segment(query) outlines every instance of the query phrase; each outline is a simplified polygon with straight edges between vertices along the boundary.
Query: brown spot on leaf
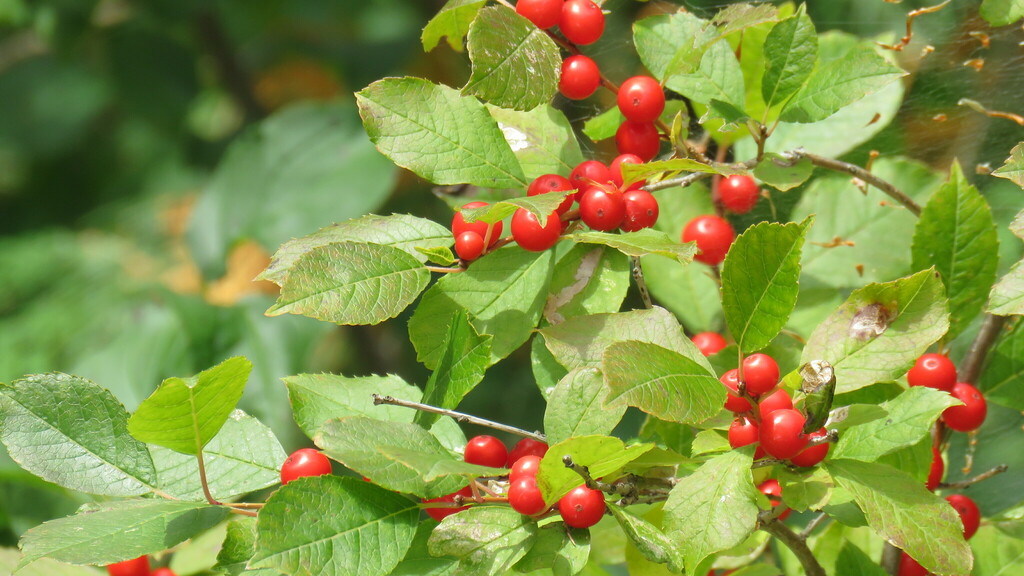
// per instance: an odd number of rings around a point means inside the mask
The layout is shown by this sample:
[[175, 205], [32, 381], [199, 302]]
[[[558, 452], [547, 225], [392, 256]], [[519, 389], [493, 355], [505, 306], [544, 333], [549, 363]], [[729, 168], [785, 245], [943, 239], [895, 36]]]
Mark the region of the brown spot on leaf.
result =
[[895, 317], [895, 311], [878, 302], [863, 306], [854, 316], [850, 323], [849, 336], [854, 339], [864, 341], [871, 340], [883, 334]]

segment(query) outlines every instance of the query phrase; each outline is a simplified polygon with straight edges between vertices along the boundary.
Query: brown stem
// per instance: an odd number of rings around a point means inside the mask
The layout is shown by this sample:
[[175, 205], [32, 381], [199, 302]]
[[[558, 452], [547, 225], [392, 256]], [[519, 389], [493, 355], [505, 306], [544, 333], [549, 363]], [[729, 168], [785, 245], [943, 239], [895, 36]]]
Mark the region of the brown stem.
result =
[[770, 512], [766, 515], [763, 511], [759, 518], [761, 520], [760, 529], [773, 536], [793, 552], [802, 565], [807, 576], [825, 576], [824, 570], [807, 545], [806, 541], [777, 519], [770, 516]]
[[959, 380], [974, 385], [981, 371], [988, 352], [995, 342], [1006, 322], [1006, 317], [987, 314], [981, 327], [968, 352], [961, 363]]
[[252, 517], [258, 517], [258, 513], [253, 511], [240, 509], [236, 508], [229, 508], [229, 512], [234, 514], [247, 516]]
[[881, 567], [889, 574], [895, 576], [899, 569], [900, 558], [902, 553], [900, 549], [888, 542], [885, 542], [881, 562]]
[[487, 427], [519, 436], [531, 438], [546, 443], [546, 436], [538, 432], [531, 432], [518, 428], [459, 412], [441, 408], [421, 403], [403, 400], [388, 396], [381, 396], [377, 394], [372, 395], [374, 405], [386, 404], [406, 407], [426, 412], [448, 416], [458, 421]]
[[653, 305], [648, 288], [646, 284], [641, 265], [640, 257], [631, 257], [632, 270], [632, 274], [637, 287], [644, 304], [645, 309], [652, 309]]
[[801, 539], [806, 540], [818, 526], [828, 519], [827, 513], [821, 512], [813, 519], [806, 526], [799, 535]]
[[708, 178], [712, 176], [712, 174], [701, 172], [693, 172], [682, 176], [648, 184], [642, 187], [642, 189], [652, 192], [677, 186], [681, 187], [685, 187]]
[[205, 497], [210, 505], [221, 505], [222, 503], [214, 499], [209, 488], [202, 449], [197, 451], [197, 459], [201, 486]]
[[916, 216], [920, 216], [921, 208], [915, 201], [889, 182], [878, 177], [857, 165], [830, 158], [819, 156], [800, 149], [781, 154], [785, 158], [796, 160], [805, 158], [815, 165], [830, 170], [847, 173], [877, 188], [898, 202]]
[[939, 489], [961, 489], [970, 487], [974, 484], [991, 478], [1007, 471], [1008, 467], [1006, 464], [1001, 464], [987, 471], [965, 480], [951, 483], [940, 483], [938, 486]]
[[267, 117], [267, 112], [257, 99], [253, 91], [250, 78], [238, 60], [219, 18], [212, 9], [201, 13], [196, 20], [197, 35], [216, 66], [219, 75], [227, 90], [231, 93], [243, 110], [247, 118], [257, 120]]

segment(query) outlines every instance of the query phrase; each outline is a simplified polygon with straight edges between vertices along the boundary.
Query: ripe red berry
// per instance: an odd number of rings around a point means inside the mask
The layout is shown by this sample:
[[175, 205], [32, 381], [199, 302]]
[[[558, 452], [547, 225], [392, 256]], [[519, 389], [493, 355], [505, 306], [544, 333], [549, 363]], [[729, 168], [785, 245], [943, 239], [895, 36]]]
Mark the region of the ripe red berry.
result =
[[[779, 482], [775, 479], [769, 479], [758, 486], [759, 490], [768, 497], [772, 507], [774, 508], [782, 504], [781, 500], [782, 490]], [[787, 509], [778, 516], [778, 520], [784, 520], [790, 515], [792, 511], [791, 509]]]
[[[532, 181], [527, 190], [527, 196], [534, 196], [557, 191], [562, 192], [573, 191], [574, 187], [568, 179], [556, 174], [546, 174], [538, 177]], [[559, 214], [563, 214], [573, 207], [574, 195], [570, 194], [566, 198], [556, 209]]]
[[909, 386], [925, 386], [946, 391], [951, 391], [957, 379], [956, 368], [953, 362], [945, 355], [930, 353], [918, 358], [914, 365], [907, 373], [907, 378]]
[[574, 55], [565, 59], [562, 64], [561, 73], [559, 81], [559, 92], [568, 99], [579, 100], [586, 99], [594, 93], [600, 85], [601, 80], [600, 71], [596, 63], [589, 57], [582, 55]]
[[600, 162], [595, 160], [589, 160], [581, 163], [574, 168], [571, 173], [569, 179], [573, 186], [580, 192], [582, 192], [594, 185], [603, 185], [612, 181], [611, 175], [607, 166]]
[[159, 568], [152, 572], [151, 576], [177, 576], [170, 568], [166, 567], [161, 567], [163, 568]]
[[929, 490], [935, 490], [941, 482], [944, 474], [944, 461], [941, 453], [934, 444], [932, 447], [933, 458], [926, 484], [926, 488]]
[[110, 576], [150, 576], [149, 556], [142, 556], [137, 558], [108, 565], [107, 570]]
[[542, 459], [549, 447], [547, 443], [530, 438], [523, 438], [518, 442], [509, 453], [508, 464], [510, 467], [515, 465], [518, 461], [524, 457], [532, 455]]
[[[469, 508], [469, 506], [462, 506], [460, 507], [428, 507], [424, 509], [428, 515], [440, 523], [445, 518], [453, 514], [460, 512]], [[472, 489], [468, 486], [457, 491], [437, 498], [429, 499], [423, 499], [422, 502], [426, 504], [437, 503], [453, 503], [457, 495], [466, 498], [472, 498]]]
[[731, 225], [725, 219], [712, 215], [703, 215], [695, 218], [688, 223], [682, 233], [682, 242], [695, 242], [700, 253], [694, 257], [698, 261], [712, 266], [720, 264], [725, 258], [729, 248], [735, 238], [735, 234]]
[[576, 528], [587, 528], [598, 523], [606, 510], [606, 505], [603, 493], [599, 491], [590, 489], [582, 485], [572, 490], [560, 499], [558, 506], [561, 517], [568, 526]]
[[759, 428], [756, 422], [746, 417], [738, 417], [732, 423], [728, 431], [728, 437], [729, 443], [732, 448], [738, 448], [759, 442]]
[[808, 437], [801, 433], [807, 419], [800, 412], [792, 409], [775, 410], [765, 419], [760, 424], [760, 444], [770, 456], [780, 459], [789, 459], [800, 453], [808, 442]]
[[622, 193], [624, 203], [625, 213], [623, 220], [620, 226], [623, 231], [630, 232], [652, 227], [658, 219], [659, 209], [658, 202], [651, 193], [641, 190], [630, 190]]
[[466, 231], [456, 237], [454, 246], [456, 252], [461, 259], [467, 261], [473, 261], [480, 257], [484, 249], [484, 240], [480, 235], [472, 231]]
[[523, 515], [531, 516], [539, 514], [547, 509], [536, 480], [536, 476], [521, 476], [510, 483], [508, 490], [508, 501], [512, 508]]
[[[454, 214], [451, 227], [454, 237], [458, 238], [463, 232], [472, 231], [486, 239], [489, 226], [487, 223], [478, 220], [471, 223], [466, 223], [460, 211]], [[490, 225], [491, 231], [489, 246], [493, 246], [500, 238], [503, 226], [500, 221]], [[468, 209], [481, 207], [489, 205], [485, 202], [481, 202], [477, 201], [468, 203], [462, 206], [462, 209]]]
[[546, 223], [542, 225], [535, 215], [527, 210], [520, 208], [514, 214], [511, 223], [511, 231], [513, 239], [523, 249], [535, 252], [541, 252], [551, 247], [557, 242], [562, 230], [561, 221], [556, 210], [548, 216]]
[[725, 373], [720, 377], [720, 381], [724, 384], [729, 391], [724, 406], [726, 409], [736, 413], [743, 413], [751, 410], [752, 406], [748, 399], [738, 395], [738, 370], [732, 369]]
[[927, 570], [907, 554], [904, 551], [901, 555], [899, 568], [896, 576], [928, 576]]
[[720, 181], [719, 188], [719, 196], [722, 206], [734, 213], [741, 214], [747, 213], [755, 206], [760, 195], [760, 189], [752, 177], [745, 175], [731, 175]]
[[470, 439], [467, 443], [464, 453], [464, 461], [468, 463], [497, 468], [503, 468], [506, 463], [508, 455], [507, 449], [503, 442], [495, 437], [487, 435], [480, 435]]
[[757, 353], [746, 357], [743, 361], [743, 371], [747, 392], [751, 395], [757, 397], [773, 389], [778, 382], [780, 373], [778, 365], [769, 355]]
[[544, 29], [550, 28], [558, 24], [561, 16], [563, 0], [518, 0], [516, 4], [516, 12], [529, 20], [539, 28]]
[[330, 474], [332, 469], [329, 459], [320, 452], [312, 448], [304, 448], [294, 452], [286, 459], [281, 468], [281, 484], [284, 485], [300, 477], [315, 476]]
[[603, 33], [605, 25], [605, 17], [600, 7], [590, 0], [566, 0], [563, 5], [559, 23], [559, 27], [563, 35], [571, 42], [577, 45], [587, 45], [596, 42]]
[[527, 476], [536, 477], [539, 470], [541, 459], [539, 456], [530, 454], [520, 457], [510, 466], [509, 480], [514, 481], [520, 477]]
[[963, 524], [964, 538], [969, 540], [977, 531], [980, 524], [980, 510], [972, 499], [962, 494], [952, 494], [946, 497], [946, 499], [958, 513]]
[[792, 399], [788, 392], [781, 388], [766, 396], [760, 398], [758, 404], [758, 412], [762, 421], [766, 419], [769, 415], [778, 410], [793, 409], [793, 404]]
[[625, 216], [625, 205], [623, 194], [617, 191], [610, 192], [601, 187], [594, 186], [587, 189], [580, 197], [580, 217], [582, 221], [594, 230], [607, 231], [615, 230], [622, 223]]
[[[822, 461], [827, 455], [829, 451], [831, 442], [824, 442], [819, 444], [805, 448], [796, 455], [790, 458], [790, 461], [793, 465], [803, 467], [811, 467], [816, 465]], [[821, 438], [827, 435], [827, 430], [823, 427], [807, 436], [809, 440]]]
[[963, 432], [970, 432], [980, 427], [986, 418], [987, 412], [987, 403], [980, 391], [968, 383], [956, 382], [950, 393], [957, 399], [963, 402], [963, 406], [955, 406], [945, 409], [941, 417], [944, 423], [951, 429]]
[[[638, 155], [625, 153], [616, 157], [609, 165], [609, 170], [612, 182], [622, 189], [624, 185], [624, 180], [622, 172], [622, 164], [643, 164], [644, 162]], [[646, 181], [637, 181], [631, 182], [625, 188], [626, 190], [639, 189]]]
[[644, 161], [648, 161], [654, 158], [660, 150], [661, 143], [659, 133], [654, 123], [650, 122], [635, 122], [627, 120], [620, 124], [615, 136], [617, 150], [621, 154], [633, 154], [639, 157]]
[[691, 339], [700, 352], [705, 356], [710, 356], [718, 352], [726, 347], [727, 343], [724, 337], [717, 333], [711, 332], [702, 332], [694, 335]]
[[635, 76], [626, 80], [620, 85], [617, 97], [618, 106], [623, 115], [629, 120], [635, 122], [653, 122], [657, 120], [665, 108], [665, 94], [660, 84], [654, 78], [647, 76]]

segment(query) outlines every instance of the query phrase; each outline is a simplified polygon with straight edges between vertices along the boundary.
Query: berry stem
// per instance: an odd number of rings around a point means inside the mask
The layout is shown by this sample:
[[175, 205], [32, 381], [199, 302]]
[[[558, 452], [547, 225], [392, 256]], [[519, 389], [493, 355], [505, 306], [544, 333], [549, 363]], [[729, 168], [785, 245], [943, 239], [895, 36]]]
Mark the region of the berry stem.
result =
[[960, 365], [959, 380], [974, 385], [983, 367], [985, 358], [1005, 325], [1006, 317], [987, 314], [979, 331], [969, 350]]
[[240, 509], [239, 508], [229, 507], [228, 509], [230, 513], [246, 516], [253, 517], [258, 517], [258, 513], [253, 511]]
[[807, 576], [825, 576], [824, 570], [807, 545], [806, 541], [794, 532], [782, 522], [772, 516], [771, 511], [762, 511], [759, 515], [760, 529], [773, 536], [793, 552], [802, 565]]
[[821, 512], [807, 524], [807, 526], [803, 529], [799, 535], [801, 539], [805, 540], [812, 534], [815, 529], [828, 519], [828, 514]]
[[1007, 471], [1009, 467], [1005, 464], [1001, 464], [985, 472], [979, 474], [971, 478], [957, 482], [947, 483], [940, 483], [936, 488], [943, 489], [961, 489], [970, 487], [974, 484], [991, 478]]
[[643, 273], [639, 256], [631, 257], [632, 270], [632, 274], [637, 287], [644, 304], [645, 309], [653, 309], [653, 304], [650, 295]]
[[497, 430], [520, 436], [534, 439], [546, 443], [546, 436], [538, 432], [533, 432], [455, 411], [441, 408], [421, 403], [403, 400], [388, 396], [372, 395], [374, 406], [383, 404], [400, 406], [451, 417], [457, 421], [488, 427]]
[[442, 273], [458, 273], [463, 272], [467, 269], [461, 266], [453, 267], [439, 267], [435, 266], [425, 265], [426, 269], [431, 272]]
[[679, 177], [663, 180], [658, 182], [650, 183], [642, 187], [642, 189], [651, 192], [678, 186], [684, 188], [695, 183], [713, 176], [709, 173], [701, 172], [693, 172]]

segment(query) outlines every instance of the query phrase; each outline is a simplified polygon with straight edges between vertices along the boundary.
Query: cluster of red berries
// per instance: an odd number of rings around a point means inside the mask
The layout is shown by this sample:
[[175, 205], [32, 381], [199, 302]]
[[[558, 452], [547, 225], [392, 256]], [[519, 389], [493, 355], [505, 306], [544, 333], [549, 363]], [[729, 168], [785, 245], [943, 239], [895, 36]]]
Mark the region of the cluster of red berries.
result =
[[[715, 215], [702, 215], [693, 219], [685, 226], [681, 236], [683, 242], [695, 242], [700, 253], [694, 257], [697, 261], [713, 266], [720, 264], [724, 259], [735, 238], [735, 231], [726, 219]], [[736, 214], [744, 214], [753, 209], [760, 195], [760, 190], [754, 179], [746, 175], [731, 175], [721, 180], [718, 189], [718, 201], [724, 209]]]
[[922, 386], [929, 387], [947, 392], [962, 402], [963, 406], [955, 406], [945, 409], [940, 420], [948, 427], [959, 432], [969, 432], [975, 430], [981, 426], [987, 414], [987, 404], [981, 392], [971, 384], [957, 381], [956, 366], [946, 355], [932, 353], [921, 356], [907, 374], [907, 378], [909, 386]]
[[177, 576], [170, 568], [164, 567], [151, 571], [149, 557], [145, 555], [137, 558], [113, 564], [107, 565], [107, 570], [110, 576]]

